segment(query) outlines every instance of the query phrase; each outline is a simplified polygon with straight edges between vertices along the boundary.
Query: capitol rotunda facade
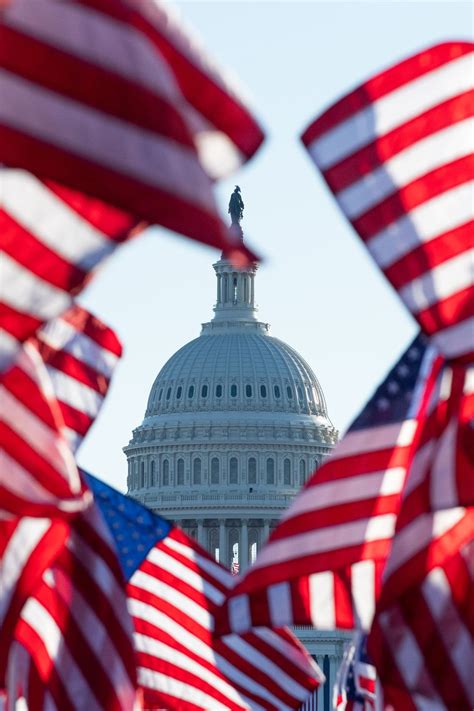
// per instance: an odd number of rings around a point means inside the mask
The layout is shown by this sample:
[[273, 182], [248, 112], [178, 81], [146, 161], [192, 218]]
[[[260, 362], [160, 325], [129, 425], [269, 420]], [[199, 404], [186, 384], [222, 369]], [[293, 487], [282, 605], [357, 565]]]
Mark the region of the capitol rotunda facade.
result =
[[[244, 571], [253, 561], [258, 551], [301, 486], [330, 452], [337, 439], [337, 432], [331, 422], [322, 388], [311, 368], [293, 348], [271, 335], [269, 325], [259, 320], [255, 303], [256, 263], [238, 271], [224, 258], [214, 265], [217, 281], [217, 296], [212, 321], [203, 324], [200, 336], [179, 349], [161, 369], [151, 389], [143, 422], [133, 431], [132, 439], [124, 449], [128, 462], [128, 494], [178, 524], [208, 550], [213, 557], [233, 572]], [[335, 633], [317, 633], [311, 628], [297, 628], [297, 634], [332, 679], [341, 656], [345, 637]], [[328, 685], [319, 700], [318, 711], [329, 708]]]

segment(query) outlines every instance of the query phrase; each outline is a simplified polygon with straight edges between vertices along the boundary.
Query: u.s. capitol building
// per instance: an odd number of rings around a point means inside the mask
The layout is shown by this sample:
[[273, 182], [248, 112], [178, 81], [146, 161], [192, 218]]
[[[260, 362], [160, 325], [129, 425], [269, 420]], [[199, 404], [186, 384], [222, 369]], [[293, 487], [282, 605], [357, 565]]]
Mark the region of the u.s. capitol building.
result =
[[[215, 559], [234, 572], [246, 569], [301, 486], [330, 452], [337, 439], [337, 433], [330, 419], [323, 391], [312, 369], [292, 347], [270, 335], [269, 325], [259, 320], [255, 303], [256, 264], [238, 271], [224, 258], [213, 264], [217, 279], [217, 296], [212, 321], [203, 324], [200, 336], [179, 349], [161, 369], [151, 389], [144, 420], [133, 432], [133, 437], [124, 449], [128, 460], [128, 494], [177, 523], [207, 549]], [[317, 633], [312, 629], [297, 628], [298, 635], [332, 680], [342, 652], [343, 637], [335, 633]], [[318, 711], [328, 708], [329, 688], [320, 694]]]

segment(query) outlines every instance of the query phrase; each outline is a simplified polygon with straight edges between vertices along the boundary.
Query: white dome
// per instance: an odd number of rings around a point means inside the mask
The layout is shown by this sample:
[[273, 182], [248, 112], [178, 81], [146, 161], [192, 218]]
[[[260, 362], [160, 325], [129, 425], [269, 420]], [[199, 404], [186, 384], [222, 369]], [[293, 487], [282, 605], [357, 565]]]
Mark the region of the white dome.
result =
[[230, 564], [234, 542], [243, 532], [241, 565], [245, 568], [252, 542], [259, 547], [279, 516], [312, 472], [330, 452], [337, 438], [337, 433], [330, 420], [321, 386], [311, 368], [295, 350], [282, 341], [269, 335], [269, 325], [258, 321], [254, 297], [255, 264], [238, 272], [225, 258], [213, 265], [217, 276], [217, 296], [214, 319], [203, 325], [201, 335], [178, 350], [162, 368], [152, 386], [144, 419], [125, 448], [129, 466], [128, 489], [131, 495], [179, 523], [214, 553], [219, 548], [219, 561]]
[[232, 411], [290, 412], [327, 417], [327, 408], [321, 387], [310, 367], [296, 351], [279, 339], [269, 336], [264, 329], [256, 329], [251, 334], [242, 329], [226, 329], [225, 333], [209, 333], [205, 330], [202, 335], [184, 346], [170, 358], [158, 375], [151, 390], [146, 411], [146, 418], [158, 415], [165, 416], [170, 413]]

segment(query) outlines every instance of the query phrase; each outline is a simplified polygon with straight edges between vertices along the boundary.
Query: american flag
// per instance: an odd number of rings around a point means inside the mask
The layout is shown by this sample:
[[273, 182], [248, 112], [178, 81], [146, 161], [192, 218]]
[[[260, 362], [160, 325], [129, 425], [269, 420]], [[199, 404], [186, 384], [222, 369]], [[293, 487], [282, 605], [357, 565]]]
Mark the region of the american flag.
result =
[[[431, 529], [438, 534], [438, 541], [433, 534], [433, 545], [425, 547], [425, 561], [434, 560], [419, 582], [405, 587], [390, 601], [378, 605], [369, 639], [369, 649], [383, 687], [385, 704], [408, 711], [422, 711], [426, 709], [437, 711], [470, 711], [474, 706], [474, 694], [472, 682], [472, 670], [474, 666], [474, 628], [472, 604], [474, 593], [474, 552], [473, 545], [474, 511], [471, 507], [469, 511], [450, 513], [451, 527], [445, 521], [441, 532], [439, 517], [446, 518], [446, 512], [436, 512], [431, 523]], [[447, 537], [454, 536], [453, 546], [455, 553], [438, 563], [436, 559], [440, 557], [439, 544], [443, 542], [443, 527]], [[419, 562], [419, 570], [423, 570], [423, 564]]]
[[50, 322], [23, 345], [12, 368], [3, 376], [0, 385], [0, 397], [3, 419], [0, 429], [2, 440], [2, 468], [0, 474], [1, 511], [11, 515], [20, 512], [27, 515], [52, 516], [59, 507], [65, 513], [71, 513], [90, 503], [90, 497], [79, 476], [72, 453], [77, 447], [98, 413], [107, 390], [113, 370], [121, 354], [121, 345], [112, 330], [76, 304], [65, 313]]
[[[77, 444], [98, 413], [121, 349], [115, 333], [81, 307], [75, 306], [41, 330], [24, 344], [14, 365], [2, 379], [8, 404], [3, 441], [9, 466], [2, 469], [1, 485], [8, 491], [13, 491], [26, 510], [33, 507], [36, 517], [8, 515], [7, 509], [0, 524], [0, 687], [6, 686], [10, 704], [17, 698], [25, 698], [30, 709], [97, 707], [97, 699], [106, 706], [128, 709], [133, 705], [135, 671], [131, 630], [123, 589], [123, 580], [111, 539], [89, 495], [84, 502], [85, 512], [75, 511], [75, 517], [58, 518], [53, 493], [37, 483], [38, 471], [51, 475], [48, 465], [57, 453], [52, 443], [74, 469], [82, 490], [89, 492], [75, 466], [70, 447]], [[83, 669], [84, 664], [103, 654], [110, 662], [109, 669]], [[101, 624], [110, 628], [109, 637], [101, 632]], [[69, 677], [73, 685], [70, 689], [64, 678]], [[66, 501], [66, 512], [71, 510], [70, 502]], [[68, 445], [65, 435], [73, 435]], [[122, 627], [114, 632], [118, 620]], [[3, 495], [2, 505], [9, 503]]]
[[[113, 709], [128, 711], [134, 707], [136, 696], [136, 663], [132, 637], [133, 633], [132, 624], [128, 612], [123, 576], [118, 562], [113, 541], [97, 508], [93, 506], [76, 518], [70, 527], [66, 545], [59, 551], [50, 567], [45, 570], [23, 606], [16, 622], [13, 638], [4, 652], [6, 657], [4, 675], [7, 700], [13, 709], [16, 699], [23, 699], [30, 710], [53, 711], [93, 709]], [[37, 526], [40, 519], [32, 519], [32, 525]]]
[[302, 140], [334, 194], [341, 208], [362, 239], [374, 259], [427, 334], [432, 337], [439, 350], [449, 358], [470, 357], [474, 354], [474, 292], [471, 255], [474, 205], [473, 184], [474, 158], [473, 87], [474, 79], [473, 44], [468, 42], [448, 42], [430, 48], [376, 75], [337, 102], [314, 121], [303, 134]]
[[220, 248], [236, 259], [250, 257], [243, 245], [235, 243], [219, 218], [212, 193], [212, 180], [231, 170], [252, 156], [263, 139], [262, 131], [236, 93], [193, 40], [156, 0], [63, 0], [11, 0], [0, 7], [0, 152], [2, 191], [0, 238], [3, 251], [0, 368], [6, 369], [19, 345], [43, 323], [65, 310], [94, 267], [139, 226], [154, 222]]
[[115, 540], [119, 558], [127, 583], [128, 607], [134, 623], [139, 684], [142, 688], [145, 708], [234, 710], [245, 709], [284, 711], [297, 708], [324, 677], [289, 630], [273, 631], [264, 627], [239, 636], [230, 635], [219, 640], [213, 639], [214, 612], [233, 584], [233, 577], [182, 531], [133, 500], [120, 494], [95, 478], [88, 476], [89, 485]]
[[253, 625], [311, 624], [320, 629], [360, 627], [370, 629], [375, 603], [379, 593], [382, 572], [395, 529], [401, 493], [412, 453], [412, 446], [418, 427], [418, 415], [426, 399], [426, 389], [436, 358], [423, 337], [418, 335], [388, 375], [335, 449], [329, 460], [314, 474], [286, 512], [254, 564], [234, 588], [218, 622], [224, 630], [242, 631]]
[[238, 562], [232, 562], [231, 569], [231, 574], [234, 575], [238, 575], [240, 570], [240, 566]]
[[376, 671], [367, 651], [367, 635], [359, 633], [354, 641], [350, 643], [345, 652], [333, 692], [333, 706], [336, 711], [374, 711], [378, 708], [382, 708], [381, 704], [376, 704]]

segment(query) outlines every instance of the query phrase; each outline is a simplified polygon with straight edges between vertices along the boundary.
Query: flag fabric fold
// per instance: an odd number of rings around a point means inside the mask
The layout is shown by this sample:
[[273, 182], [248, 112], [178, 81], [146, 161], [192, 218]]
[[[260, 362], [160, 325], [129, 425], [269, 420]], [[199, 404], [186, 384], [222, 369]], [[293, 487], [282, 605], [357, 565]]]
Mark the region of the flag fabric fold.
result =
[[122, 354], [122, 347], [115, 333], [98, 319], [76, 304], [67, 311], [45, 325], [32, 340], [45, 363], [64, 422], [64, 435], [74, 453], [97, 416], [107, 392], [113, 372]]
[[472, 240], [474, 209], [473, 179], [474, 173], [474, 44], [467, 42], [448, 42], [427, 49], [376, 75], [337, 102], [314, 121], [302, 135], [303, 142], [344, 212], [373, 258], [425, 332], [448, 359], [459, 358], [469, 361], [474, 356], [474, 289], [472, 271]]
[[108, 387], [113, 370], [121, 355], [121, 346], [114, 332], [80, 306], [76, 305], [65, 313], [51, 321], [21, 348], [14, 364], [2, 378], [0, 385], [0, 399], [3, 421], [0, 425], [2, 444], [2, 466], [0, 474], [0, 511], [7, 516], [22, 515], [52, 518], [56, 515], [73, 515], [91, 503], [90, 492], [82, 481], [74, 460], [73, 453], [97, 415]]
[[240, 635], [231, 635], [219, 640], [213, 638], [214, 613], [233, 583], [233, 576], [210, 557], [202, 548], [179, 529], [133, 500], [120, 494], [93, 477], [87, 475], [87, 480], [115, 540], [119, 558], [127, 583], [128, 607], [134, 623], [139, 683], [143, 693], [145, 708], [190, 709], [239, 709], [272, 710], [297, 709], [324, 677], [301, 645], [288, 630], [273, 630], [262, 628]]

